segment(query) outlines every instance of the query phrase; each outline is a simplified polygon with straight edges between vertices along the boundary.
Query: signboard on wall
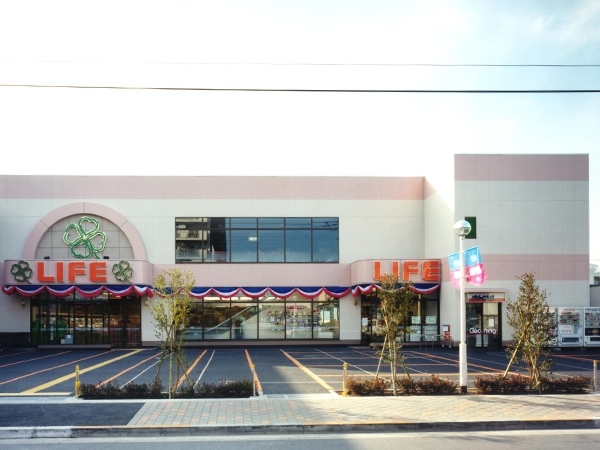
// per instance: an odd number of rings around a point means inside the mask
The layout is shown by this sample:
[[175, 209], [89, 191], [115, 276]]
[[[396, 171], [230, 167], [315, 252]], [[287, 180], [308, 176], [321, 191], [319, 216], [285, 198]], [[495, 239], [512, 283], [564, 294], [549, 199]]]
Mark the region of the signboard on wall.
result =
[[492, 303], [505, 302], [505, 293], [499, 293], [467, 293], [467, 303]]
[[401, 282], [411, 281], [414, 283], [439, 283], [441, 280], [441, 260], [393, 260], [391, 261], [373, 261], [373, 280], [378, 281], [383, 274], [391, 274], [397, 276]]
[[6, 260], [4, 278], [6, 284], [63, 285], [110, 284], [152, 284], [152, 265], [146, 261], [113, 260]]

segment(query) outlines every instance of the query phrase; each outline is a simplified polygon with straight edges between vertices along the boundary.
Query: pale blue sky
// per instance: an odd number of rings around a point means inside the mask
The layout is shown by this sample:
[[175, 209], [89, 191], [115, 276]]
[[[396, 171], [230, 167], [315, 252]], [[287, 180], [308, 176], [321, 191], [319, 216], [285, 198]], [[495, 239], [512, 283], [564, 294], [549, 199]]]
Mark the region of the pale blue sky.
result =
[[[320, 0], [226, 1], [86, 1], [0, 0], [0, 146], [3, 156], [1, 173], [19, 174], [344, 175], [425, 175], [436, 161], [442, 170], [453, 153], [590, 153], [591, 261], [600, 264], [600, 210], [596, 207], [600, 191], [600, 93], [472, 94], [457, 93], [221, 92], [132, 89], [88, 89], [96, 87], [418, 90], [600, 90], [600, 1], [521, 1], [378, 1]], [[86, 89], [50, 87], [69, 85]]]

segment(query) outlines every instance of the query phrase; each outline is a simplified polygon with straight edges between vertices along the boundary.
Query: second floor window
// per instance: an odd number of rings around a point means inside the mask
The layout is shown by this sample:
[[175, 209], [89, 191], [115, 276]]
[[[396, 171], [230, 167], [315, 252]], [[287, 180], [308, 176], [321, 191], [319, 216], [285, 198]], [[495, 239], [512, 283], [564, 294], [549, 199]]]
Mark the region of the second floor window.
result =
[[217, 218], [181, 217], [175, 219], [175, 233], [176, 263], [339, 263], [339, 218]]

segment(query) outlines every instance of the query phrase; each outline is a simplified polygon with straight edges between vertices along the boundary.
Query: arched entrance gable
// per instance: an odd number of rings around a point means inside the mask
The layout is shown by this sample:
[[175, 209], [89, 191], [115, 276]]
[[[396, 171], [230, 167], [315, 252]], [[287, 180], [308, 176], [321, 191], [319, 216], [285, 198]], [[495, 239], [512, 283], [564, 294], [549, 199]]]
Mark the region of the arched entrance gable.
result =
[[41, 240], [45, 233], [57, 222], [66, 217], [79, 214], [88, 215], [95, 215], [106, 218], [118, 226], [127, 237], [132, 247], [134, 259], [139, 260], [146, 260], [147, 256], [144, 244], [136, 228], [128, 220], [125, 216], [110, 208], [100, 204], [85, 202], [80, 202], [62, 206], [49, 213], [36, 224], [30, 233], [23, 249], [22, 259], [26, 260], [35, 259], [36, 251]]

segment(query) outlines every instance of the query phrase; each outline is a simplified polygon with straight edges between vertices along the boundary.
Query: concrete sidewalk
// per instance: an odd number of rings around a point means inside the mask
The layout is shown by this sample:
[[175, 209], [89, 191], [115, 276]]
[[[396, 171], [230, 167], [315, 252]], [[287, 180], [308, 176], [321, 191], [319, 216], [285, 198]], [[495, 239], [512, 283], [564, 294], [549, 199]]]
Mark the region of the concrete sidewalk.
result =
[[[145, 402], [128, 423], [97, 426], [65, 426], [0, 428], [0, 438], [136, 436], [158, 436], [226, 434], [321, 433], [415, 431], [480, 431], [487, 430], [600, 428], [600, 396], [596, 393], [583, 395], [538, 395], [482, 396], [477, 395], [385, 397], [342, 397], [334, 395], [287, 396], [279, 398], [258, 398], [227, 400], [156, 400]], [[63, 408], [82, 403], [97, 404], [100, 413], [103, 405], [112, 402], [71, 399], [56, 400], [52, 408], [58, 415]], [[14, 409], [18, 407], [18, 400], [13, 398], [10, 403]]]

